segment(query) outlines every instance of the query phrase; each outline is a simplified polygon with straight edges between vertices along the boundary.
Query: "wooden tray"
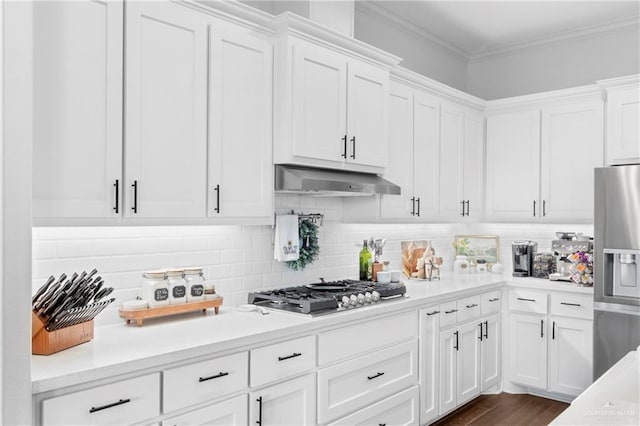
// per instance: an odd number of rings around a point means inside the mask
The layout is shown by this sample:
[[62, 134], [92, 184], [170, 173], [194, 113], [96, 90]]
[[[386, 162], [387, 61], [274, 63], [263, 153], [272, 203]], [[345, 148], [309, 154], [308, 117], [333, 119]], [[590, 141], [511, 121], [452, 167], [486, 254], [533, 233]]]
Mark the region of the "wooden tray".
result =
[[208, 308], [214, 308], [215, 314], [219, 314], [219, 307], [223, 301], [223, 296], [217, 299], [186, 303], [177, 305], [171, 305], [162, 307], [142, 309], [140, 310], [127, 310], [119, 309], [119, 314], [122, 319], [125, 319], [127, 324], [128, 324], [135, 320], [135, 321], [138, 326], [142, 326], [144, 319], [177, 314], [201, 310], [202, 310], [205, 315]]
[[32, 312], [32, 354], [37, 355], [49, 355], [60, 351], [92, 340], [94, 336], [94, 321], [92, 320], [81, 323], [49, 332], [45, 328], [41, 320]]

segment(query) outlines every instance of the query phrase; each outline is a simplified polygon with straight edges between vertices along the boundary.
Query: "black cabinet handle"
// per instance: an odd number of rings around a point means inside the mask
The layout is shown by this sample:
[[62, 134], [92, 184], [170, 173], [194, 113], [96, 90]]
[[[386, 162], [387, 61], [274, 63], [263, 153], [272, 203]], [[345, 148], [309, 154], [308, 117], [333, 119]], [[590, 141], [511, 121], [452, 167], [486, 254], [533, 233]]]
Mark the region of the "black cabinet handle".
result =
[[533, 302], [537, 301], [534, 299], [522, 298], [518, 297], [517, 300], [524, 301]]
[[219, 372], [221, 373], [212, 376], [206, 377], [200, 377], [198, 381], [201, 382], [202, 382], [227, 376], [229, 375], [229, 372]]
[[481, 341], [483, 340], [483, 323], [481, 322], [477, 325], [480, 327], [480, 331], [478, 339]]
[[555, 321], [553, 321], [552, 326], [552, 340], [555, 340], [555, 328], [556, 324]]
[[385, 374], [384, 372], [379, 372], [374, 375], [372, 376], [367, 376], [368, 380], [372, 380], [381, 376]]
[[410, 200], [412, 201], [412, 208], [411, 215], [414, 216], [415, 216], [415, 202], [416, 198], [414, 197], [413, 196]]
[[346, 159], [347, 157], [347, 136], [346, 133], [342, 139], [343, 143], [343, 147], [344, 149], [342, 154], [341, 155], [342, 158]]
[[543, 200], [542, 213], [543, 217], [547, 216], [546, 215], [546, 200]]
[[417, 211], [416, 216], [420, 217], [420, 198], [418, 198], [420, 197], [416, 198], [417, 206]]
[[352, 144], [352, 153], [350, 157], [353, 159], [357, 158], [356, 157], [356, 138], [354, 135], [351, 140]]
[[431, 316], [439, 313], [441, 312], [438, 310], [435, 311], [426, 313], [427, 316]]
[[534, 199], [533, 204], [533, 217], [537, 216], [536, 215], [536, 202]]
[[302, 353], [293, 353], [293, 354], [286, 356], [282, 357], [278, 357], [278, 361], [282, 361], [293, 358], [298, 357], [302, 355]]
[[454, 348], [456, 349], [457, 352], [459, 349], [459, 333], [457, 330], [455, 333], [454, 331], [455, 339], [455, 344]]
[[544, 336], [544, 321], [545, 320], [541, 319], [541, 327], [540, 332], [541, 330], [541, 336], [539, 337], [543, 338]]
[[216, 206], [214, 209], [215, 212], [219, 214], [220, 212], [220, 186], [218, 183], [215, 188], [214, 186], [214, 191], [216, 191]]
[[134, 180], [134, 183], [131, 185], [133, 189], [133, 193], [134, 197], [133, 205], [131, 209], [134, 211], [132, 212], [136, 214], [138, 213], [137, 208], [137, 196], [138, 184], [137, 180]]
[[463, 216], [464, 218], [465, 214], [465, 201], [464, 200], [462, 201], [461, 202], [462, 209], [461, 216]]
[[262, 425], [262, 398], [261, 396], [256, 399], [256, 400], [259, 404], [258, 413], [258, 419], [255, 424]]
[[466, 308], [473, 308], [479, 306], [476, 304], [469, 304], [471, 305], [466, 305]]
[[121, 405], [131, 402], [131, 399], [127, 398], [128, 399], [120, 399], [119, 401], [102, 406], [96, 407], [91, 407], [89, 411], [89, 413], [93, 413], [110, 408]]
[[484, 321], [485, 328], [485, 332], [484, 337], [486, 339], [488, 339], [488, 321]]
[[113, 185], [115, 189], [115, 205], [113, 208], [116, 214], [119, 214], [119, 181], [120, 180], [116, 179], [114, 184]]
[[469, 211], [470, 211], [469, 209], [470, 201], [468, 200], [465, 201], [466, 207], [466, 216], [469, 216]]
[[559, 303], [562, 305], [571, 306], [579, 307], [582, 305], [580, 304], [564, 302]]
[[489, 299], [489, 302], [493, 302], [498, 301], [501, 299], [499, 298], [492, 298], [494, 299]]
[[452, 313], [457, 312], [457, 309], [452, 309], [454, 310], [445, 311], [445, 314], [449, 314]]

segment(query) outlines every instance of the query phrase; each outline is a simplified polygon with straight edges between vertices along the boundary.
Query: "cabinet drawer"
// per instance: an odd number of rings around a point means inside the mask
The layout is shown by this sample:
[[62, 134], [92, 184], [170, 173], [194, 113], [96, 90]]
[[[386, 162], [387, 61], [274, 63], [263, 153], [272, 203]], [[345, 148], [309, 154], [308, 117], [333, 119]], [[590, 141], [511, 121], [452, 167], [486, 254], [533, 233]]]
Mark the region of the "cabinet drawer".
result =
[[395, 394], [404, 389], [417, 383], [417, 340], [412, 340], [359, 358], [332, 366], [318, 371], [318, 420], [320, 424], [333, 420], [353, 411], [370, 406], [374, 402]]
[[162, 426], [178, 426], [201, 425], [245, 426], [248, 422], [247, 401], [248, 396], [246, 394], [196, 410], [187, 413], [164, 421], [162, 422]]
[[547, 294], [548, 293], [534, 290], [522, 289], [511, 289], [509, 295], [509, 306], [510, 310], [542, 314], [547, 314]]
[[455, 301], [444, 303], [440, 305], [440, 328], [444, 328], [453, 325], [457, 324], [457, 302]]
[[301, 338], [292, 340], [252, 350], [251, 349], [250, 374], [250, 382], [252, 387], [259, 386], [279, 379], [288, 377], [305, 371], [314, 367], [316, 362], [316, 345], [315, 336], [308, 336]]
[[163, 371], [163, 411], [168, 412], [219, 397], [232, 392], [246, 388], [248, 384], [248, 352], [240, 353], [188, 365], [170, 369]]
[[480, 314], [480, 295], [476, 295], [474, 296], [466, 297], [457, 301], [457, 321], [460, 323], [465, 321], [479, 318]]
[[156, 373], [144, 376], [69, 394], [42, 401], [42, 424], [47, 425], [96, 425], [119, 424], [131, 424], [160, 415], [160, 373]]
[[550, 313], [554, 315], [564, 316], [587, 319], [593, 319], [593, 296], [580, 294], [558, 293], [552, 292], [550, 295]]
[[501, 310], [502, 300], [502, 290], [496, 290], [491, 292], [485, 293], [480, 296], [481, 298], [480, 307], [481, 305], [481, 314], [485, 315], [498, 312]]
[[339, 426], [382, 425], [419, 425], [418, 412], [418, 387], [414, 386], [391, 397], [383, 400], [354, 413], [342, 418], [327, 426]]
[[385, 317], [326, 332], [319, 335], [319, 364], [322, 365], [352, 356], [371, 352], [397, 342], [413, 338], [417, 335], [418, 322], [417, 311], [390, 317]]

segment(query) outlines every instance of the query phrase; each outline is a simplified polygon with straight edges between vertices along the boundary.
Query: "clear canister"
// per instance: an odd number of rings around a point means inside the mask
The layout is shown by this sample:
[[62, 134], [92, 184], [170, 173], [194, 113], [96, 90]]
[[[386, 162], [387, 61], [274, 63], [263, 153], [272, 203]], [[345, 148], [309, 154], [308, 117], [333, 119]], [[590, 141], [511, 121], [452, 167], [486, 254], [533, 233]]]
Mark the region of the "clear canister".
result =
[[184, 278], [187, 284], [187, 302], [191, 302], [200, 301], [204, 300], [204, 291], [205, 281], [202, 268], [185, 268], [184, 273]]
[[187, 284], [184, 278], [184, 269], [171, 269], [166, 271], [165, 275], [165, 279], [168, 284], [169, 290], [169, 303], [173, 305], [186, 303], [186, 292]]
[[142, 292], [142, 299], [148, 302], [150, 308], [165, 306], [169, 305], [169, 286], [165, 278], [165, 271], [160, 270], [156, 271], [146, 271], [143, 273], [142, 286], [141, 284]]

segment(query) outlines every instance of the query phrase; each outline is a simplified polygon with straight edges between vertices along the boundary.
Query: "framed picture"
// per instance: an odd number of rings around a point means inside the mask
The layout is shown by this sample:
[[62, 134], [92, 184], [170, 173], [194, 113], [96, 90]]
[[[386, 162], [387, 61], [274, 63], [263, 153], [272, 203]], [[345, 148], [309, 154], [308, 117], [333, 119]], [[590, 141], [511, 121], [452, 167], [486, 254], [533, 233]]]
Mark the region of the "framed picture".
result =
[[468, 260], [471, 262], [475, 262], [479, 259], [485, 259], [488, 265], [490, 265], [499, 262], [499, 237], [496, 235], [490, 235], [486, 236], [480, 235], [456, 235], [453, 245], [457, 255], [466, 255]]

